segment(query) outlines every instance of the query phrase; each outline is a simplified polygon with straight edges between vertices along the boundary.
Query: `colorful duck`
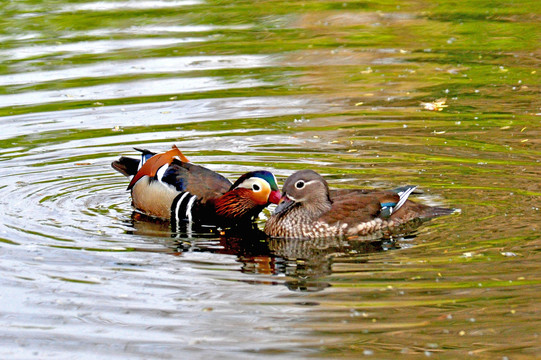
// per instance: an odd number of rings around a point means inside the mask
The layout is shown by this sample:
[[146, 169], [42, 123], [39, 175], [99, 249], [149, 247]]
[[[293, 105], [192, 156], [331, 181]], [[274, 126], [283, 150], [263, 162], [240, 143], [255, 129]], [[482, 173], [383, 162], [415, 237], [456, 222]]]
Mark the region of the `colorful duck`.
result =
[[171, 150], [158, 154], [142, 149], [135, 149], [141, 152], [141, 160], [123, 157], [111, 164], [114, 169], [129, 177], [133, 176], [128, 186], [131, 191], [133, 207], [148, 215], [164, 219], [169, 219], [177, 224], [184, 222], [227, 227], [250, 222], [270, 203], [278, 203], [280, 194], [275, 177], [271, 172], [262, 170], [248, 172], [233, 183], [221, 175], [204, 167], [190, 163], [177, 147], [173, 146]]

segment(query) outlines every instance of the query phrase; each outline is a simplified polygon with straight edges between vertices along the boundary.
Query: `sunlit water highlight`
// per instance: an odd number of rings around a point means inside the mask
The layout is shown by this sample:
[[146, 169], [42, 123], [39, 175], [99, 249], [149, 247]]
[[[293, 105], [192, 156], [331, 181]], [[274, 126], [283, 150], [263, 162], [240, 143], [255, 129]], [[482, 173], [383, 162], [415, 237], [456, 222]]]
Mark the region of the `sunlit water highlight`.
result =
[[[36, 2], [9, 2], [0, 12], [3, 19], [0, 77], [0, 257], [0, 353], [3, 358], [178, 358], [311, 358], [535, 358], [541, 356], [539, 197], [541, 120], [538, 3], [528, 2], [509, 7], [507, 3], [471, 4], [320, 2], [259, 3], [186, 1]], [[121, 155], [135, 155], [134, 146], [163, 151], [175, 144], [195, 163], [204, 164], [232, 179], [251, 169], [271, 169], [281, 182], [296, 169], [311, 168], [324, 174], [332, 186], [389, 188], [414, 183], [425, 192], [416, 198], [426, 203], [461, 208], [460, 214], [431, 221], [405, 235], [374, 241], [261, 241], [258, 237], [226, 238], [211, 234], [190, 237], [171, 233], [168, 224], [133, 215], [126, 180], [109, 165]], [[445, 99], [440, 111], [427, 110], [437, 99]]]

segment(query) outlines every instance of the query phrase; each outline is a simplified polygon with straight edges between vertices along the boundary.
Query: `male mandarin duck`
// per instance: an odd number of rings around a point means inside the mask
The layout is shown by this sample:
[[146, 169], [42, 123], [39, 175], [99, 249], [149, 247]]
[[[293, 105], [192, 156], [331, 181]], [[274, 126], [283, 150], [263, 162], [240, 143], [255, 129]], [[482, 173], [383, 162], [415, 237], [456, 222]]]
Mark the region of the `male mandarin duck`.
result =
[[285, 181], [282, 191], [282, 197], [279, 204], [265, 226], [264, 230], [266, 234], [272, 237], [313, 239], [331, 237], [350, 237], [367, 235], [381, 230], [394, 228], [413, 220], [430, 218], [453, 213], [455, 210], [416, 203], [407, 199], [416, 186], [406, 186], [393, 190], [377, 190], [351, 189], [329, 190], [328, 184], [322, 176], [311, 170], [302, 170], [293, 174]]
[[133, 206], [140, 211], [148, 215], [170, 220], [178, 224], [184, 221], [207, 225], [223, 226], [227, 227], [249, 222], [261, 212], [269, 203], [278, 203], [280, 194], [275, 177], [271, 172], [262, 170], [249, 172], [243, 175], [233, 184], [220, 174], [201, 166], [191, 163], [174, 144], [172, 149], [164, 153], [156, 154], [147, 150], [135, 149], [142, 153], [141, 160], [123, 157], [112, 163], [112, 168], [129, 177], [133, 176], [127, 189], [131, 190]]

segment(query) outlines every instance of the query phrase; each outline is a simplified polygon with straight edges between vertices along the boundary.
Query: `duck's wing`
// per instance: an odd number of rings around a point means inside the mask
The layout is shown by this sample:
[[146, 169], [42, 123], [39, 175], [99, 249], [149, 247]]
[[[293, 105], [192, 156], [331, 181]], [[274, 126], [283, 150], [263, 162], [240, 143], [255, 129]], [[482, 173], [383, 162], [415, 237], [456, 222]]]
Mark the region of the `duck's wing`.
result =
[[222, 195], [229, 190], [232, 184], [227, 178], [211, 170], [201, 166], [186, 162], [174, 159], [165, 171], [160, 180], [164, 183], [175, 187], [178, 192], [188, 192], [200, 199], [203, 203], [210, 199], [214, 199]]
[[[380, 215], [382, 207], [380, 197], [377, 193], [369, 190], [359, 189], [342, 189], [338, 190], [330, 190], [330, 196], [332, 203], [331, 210], [321, 216], [320, 220], [330, 224], [340, 223], [353, 224], [367, 222], [372, 220]], [[397, 202], [399, 198], [398, 195], [394, 194]], [[387, 199], [395, 198], [390, 194]]]

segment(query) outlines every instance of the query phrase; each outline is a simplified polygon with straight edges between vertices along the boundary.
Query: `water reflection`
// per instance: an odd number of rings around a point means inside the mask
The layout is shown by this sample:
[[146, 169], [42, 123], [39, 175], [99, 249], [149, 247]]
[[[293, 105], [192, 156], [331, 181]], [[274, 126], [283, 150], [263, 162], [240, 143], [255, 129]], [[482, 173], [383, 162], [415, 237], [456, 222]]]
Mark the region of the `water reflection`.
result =
[[[61, 80], [66, 81], [71, 79], [90, 78], [106, 78], [112, 76], [128, 76], [133, 77], [151, 74], [170, 73], [179, 73], [193, 71], [205, 71], [223, 69], [255, 68], [267, 66], [273, 61], [271, 56], [252, 55], [240, 56], [196, 56], [143, 59], [115, 61], [65, 68], [60, 70], [40, 71], [30, 71], [0, 75], [0, 86], [7, 86], [29, 84], [33, 85]], [[80, 44], [81, 48], [88, 52], [85, 44]], [[9, 56], [6, 52], [0, 53]], [[17, 49], [17, 54], [21, 53]]]
[[[180, 1], [5, 1], [0, 8], [3, 22], [0, 76], [0, 255], [0, 357], [9, 358], [147, 359], [186, 356], [194, 359], [276, 357], [280, 359], [358, 357], [533, 358], [541, 354], [539, 342], [541, 291], [539, 220], [540, 106], [539, 87], [539, 2], [489, 2], [474, 7], [470, 2], [416, 2], [302, 1], [298, 2]], [[308, 167], [325, 174], [336, 187], [390, 188], [412, 183], [427, 191], [426, 199], [462, 208], [464, 214], [436, 220], [403, 237], [396, 235], [376, 241], [344, 241], [324, 244], [205, 234], [174, 234], [166, 225], [132, 219], [126, 182], [110, 168], [111, 161], [130, 152], [133, 145], [165, 150], [174, 142], [191, 158], [233, 178], [254, 168], [271, 168], [280, 181], [296, 170]], [[448, 108], [429, 112], [420, 104], [446, 97]]]
[[150, 9], [173, 8], [181, 6], [188, 6], [200, 4], [204, 1], [196, 0], [169, 0], [165, 1], [157, 0], [144, 0], [142, 1], [105, 1], [91, 2], [80, 4], [72, 4], [66, 5], [61, 9], [56, 12], [96, 11], [107, 11], [118, 10], [141, 9]]
[[140, 35], [152, 35], [178, 33], [188, 33], [208, 32], [226, 30], [250, 30], [254, 25], [247, 24], [227, 25], [203, 24], [194, 24], [192, 25], [156, 25], [134, 26], [126, 28], [108, 28], [91, 30], [83, 33], [74, 31], [65, 35], [65, 38], [79, 37], [83, 35], [88, 36], [97, 36], [95, 37], [109, 36], [117, 34]]
[[[52, 91], [45, 91], [27, 92], [19, 94], [5, 95], [0, 98], [0, 107], [31, 105], [71, 101], [93, 101], [100, 100], [104, 101], [113, 99], [137, 97], [158, 96], [162, 95], [189, 93], [200, 91], [211, 91], [240, 88], [248, 88], [266, 85], [262, 81], [247, 79], [243, 79], [233, 82], [211, 77], [200, 77], [198, 78], [174, 79], [130, 81], [124, 83], [118, 82], [114, 84], [110, 84], [72, 88]], [[97, 106], [104, 105], [103, 103], [93, 103], [92, 105]]]
[[[406, 238], [410, 241], [415, 238], [415, 231], [421, 222], [411, 223], [392, 233], [379, 233], [368, 236], [351, 239], [337, 238], [308, 240], [302, 239], [277, 239], [269, 238], [262, 232], [257, 223], [250, 227], [221, 230], [214, 227], [200, 227], [194, 228], [186, 223], [181, 224], [172, 229], [169, 221], [157, 219], [134, 211], [129, 224], [134, 230], [128, 230], [128, 234], [155, 238], [164, 248], [160, 250], [149, 250], [179, 255], [186, 252], [207, 252], [234, 256], [240, 265], [239, 271], [243, 273], [279, 276], [274, 283], [283, 285], [292, 291], [311, 292], [323, 290], [331, 285], [325, 278], [332, 274], [334, 262], [354, 258], [357, 263], [367, 261], [367, 254], [400, 249], [402, 241]], [[268, 278], [261, 280], [249, 280], [253, 283], [259, 282], [268, 283]]]
[[102, 54], [120, 50], [135, 50], [145, 48], [176, 45], [189, 42], [205, 41], [205, 38], [162, 38], [160, 39], [136, 39], [114, 40], [103, 40], [85, 41], [63, 44], [40, 46], [21, 47], [11, 50], [5, 50], [0, 52], [0, 56], [2, 56], [9, 60], [20, 60], [48, 56], [61, 56], [65, 58], [72, 56], [77, 56], [91, 54]]

